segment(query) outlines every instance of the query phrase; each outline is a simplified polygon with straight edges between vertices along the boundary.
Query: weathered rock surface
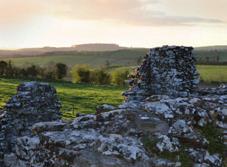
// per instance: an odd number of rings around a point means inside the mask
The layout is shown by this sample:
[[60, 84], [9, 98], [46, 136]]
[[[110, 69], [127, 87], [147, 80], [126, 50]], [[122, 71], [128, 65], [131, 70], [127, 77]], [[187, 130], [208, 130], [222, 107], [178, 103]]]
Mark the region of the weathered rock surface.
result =
[[32, 134], [31, 129], [32, 125], [38, 122], [59, 120], [61, 116], [60, 111], [60, 103], [57, 97], [56, 90], [48, 84], [44, 83], [30, 82], [22, 84], [18, 87], [17, 94], [10, 99], [1, 113], [0, 120], [0, 159], [3, 159], [6, 154], [11, 153], [16, 151], [16, 142], [18, 137], [30, 135]]
[[164, 47], [159, 47], [151, 49], [145, 58], [142, 64], [136, 71], [135, 75], [131, 78], [130, 82], [131, 88], [130, 90], [124, 93], [128, 100], [140, 100], [145, 98], [143, 97], [149, 96], [152, 94], [163, 95], [167, 95], [175, 97], [178, 96], [187, 96], [195, 91], [198, 85], [199, 81], [199, 77], [194, 63], [195, 59], [192, 53], [193, 47], [173, 46], [162, 46]]
[[[37, 103], [38, 108], [30, 103], [30, 97], [24, 102], [28, 107], [18, 109], [6, 108], [3, 113], [0, 119], [2, 129], [9, 128], [9, 121], [4, 117], [17, 111], [22, 111], [30, 115], [34, 114], [37, 118], [28, 123], [28, 126], [23, 126], [22, 131], [28, 131], [28, 133], [7, 133], [1, 130], [1, 134], [4, 139], [0, 141], [1, 147], [6, 143], [11, 145], [11, 149], [2, 149], [3, 153], [2, 158], [3, 162], [1, 166], [6, 167], [107, 167], [166, 167], [189, 166], [202, 166], [219, 167], [223, 166], [223, 155], [221, 152], [209, 151], [210, 143], [213, 142], [202, 133], [202, 129], [209, 125], [221, 128], [225, 119], [227, 108], [227, 86], [209, 89], [197, 89], [198, 75], [194, 67], [194, 59], [191, 53], [191, 48], [177, 47], [166, 47], [160, 48], [152, 49], [146, 59], [144, 64], [140, 68], [140, 73], [133, 79], [139, 82], [134, 82], [133, 87], [126, 93], [127, 99], [124, 103], [116, 107], [108, 105], [98, 106], [96, 114], [80, 115], [71, 122], [64, 122], [58, 119], [59, 104], [55, 97], [55, 91], [51, 91], [52, 96], [48, 93], [42, 97], [46, 100]], [[36, 114], [40, 112], [39, 108], [47, 102], [49, 106], [45, 106], [47, 116], [49, 109], [53, 116], [50, 114], [48, 118], [39, 118]], [[19, 113], [16, 118], [11, 116], [10, 118], [14, 118], [19, 122], [15, 125], [19, 127], [21, 123], [21, 117]], [[24, 100], [27, 95], [23, 91], [19, 91]], [[10, 135], [18, 137], [11, 143]], [[146, 77], [150, 77], [154, 77], [152, 81]], [[49, 101], [51, 96], [55, 100]], [[163, 78], [164, 73], [168, 79]], [[33, 108], [36, 112], [30, 109], [31, 105]], [[149, 73], [153, 73], [152, 75], [148, 76]]]

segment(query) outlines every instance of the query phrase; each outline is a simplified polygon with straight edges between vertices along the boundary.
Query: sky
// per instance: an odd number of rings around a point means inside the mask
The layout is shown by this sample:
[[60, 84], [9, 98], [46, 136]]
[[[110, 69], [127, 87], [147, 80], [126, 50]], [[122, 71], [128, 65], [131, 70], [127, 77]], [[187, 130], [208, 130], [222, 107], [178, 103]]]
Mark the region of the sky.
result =
[[0, 0], [0, 48], [14, 49], [17, 48], [34, 47], [53, 46], [57, 47], [64, 46], [69, 46], [86, 43], [115, 43], [122, 46], [135, 47], [151, 47], [165, 45], [185, 45], [196, 46], [219, 45], [227, 45], [227, 0], [134, 0]]

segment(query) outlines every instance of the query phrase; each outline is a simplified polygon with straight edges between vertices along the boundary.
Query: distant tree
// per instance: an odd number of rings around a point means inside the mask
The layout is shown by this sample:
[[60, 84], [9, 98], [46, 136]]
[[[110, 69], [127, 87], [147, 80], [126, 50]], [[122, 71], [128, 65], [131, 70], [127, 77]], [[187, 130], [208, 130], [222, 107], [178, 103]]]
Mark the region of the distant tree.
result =
[[0, 75], [2, 76], [6, 73], [7, 67], [8, 66], [7, 62], [3, 61], [0, 61]]
[[6, 76], [9, 77], [13, 77], [14, 73], [13, 65], [12, 64], [11, 60], [9, 60], [7, 64], [6, 72]]
[[106, 68], [109, 68], [110, 66], [110, 64], [109, 60], [106, 60], [105, 65]]
[[207, 65], [209, 62], [209, 57], [207, 55], [206, 60]]
[[42, 79], [43, 78], [44, 80], [53, 81], [54, 81], [58, 79], [57, 72], [57, 70], [56, 63], [55, 63], [51, 61], [52, 62], [50, 62], [45, 66], [39, 69], [39, 73]]
[[20, 74], [21, 76], [20, 71], [21, 69], [18, 67], [13, 66], [12, 69], [13, 72], [11, 73], [13, 73], [11, 77], [17, 78], [21, 78]]
[[72, 81], [75, 83], [90, 83], [91, 81], [91, 75], [90, 77], [91, 71], [91, 67], [88, 65], [76, 65], [72, 67], [71, 73], [72, 77]]
[[61, 63], [57, 63], [56, 66], [56, 74], [58, 79], [60, 79], [64, 78], [67, 74], [67, 69], [68, 69], [66, 64]]
[[121, 86], [125, 86], [126, 84], [126, 82], [125, 82], [128, 78], [129, 74], [129, 70], [127, 69], [116, 69], [118, 70], [114, 70], [111, 74], [111, 79], [113, 84]]
[[220, 59], [219, 55], [217, 55], [216, 58], [216, 62], [219, 63]]
[[33, 65], [29, 66], [26, 70], [27, 72], [27, 76], [30, 78], [37, 78], [38, 74], [39, 71], [37, 66]]
[[19, 77], [23, 78], [27, 78], [28, 77], [27, 70], [24, 68], [22, 68], [18, 71], [21, 71], [19, 73]]
[[56, 80], [57, 77], [55, 72], [50, 70], [46, 70], [48, 71], [45, 71], [43, 78], [44, 79], [49, 81], [53, 81]]
[[137, 60], [137, 65], [140, 65], [143, 59], [143, 57], [141, 55]]
[[100, 84], [103, 85], [110, 84], [111, 80], [111, 78], [110, 74], [103, 69], [98, 69], [91, 71], [90, 76], [91, 83], [92, 82], [96, 84]]
[[67, 67], [65, 64], [61, 63], [53, 64], [55, 63], [51, 62], [45, 67], [41, 67], [37, 65], [26, 65], [22, 67], [17, 67], [13, 65], [11, 61], [6, 62], [4, 61], [0, 61], [0, 76], [4, 76], [12, 78], [22, 78], [26, 79], [29, 78], [36, 79], [36, 78], [48, 80], [52, 80], [61, 79], [65, 77], [67, 73]]
[[198, 64], [202, 63], [202, 57], [199, 57], [197, 61]]

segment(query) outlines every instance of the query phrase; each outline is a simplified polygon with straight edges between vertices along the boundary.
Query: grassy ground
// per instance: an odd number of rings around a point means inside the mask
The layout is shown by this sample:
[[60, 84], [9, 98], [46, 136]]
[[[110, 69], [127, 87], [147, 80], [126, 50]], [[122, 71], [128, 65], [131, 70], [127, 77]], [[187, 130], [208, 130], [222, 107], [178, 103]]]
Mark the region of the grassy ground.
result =
[[[83, 84], [75, 84], [63, 82], [61, 83], [52, 83], [56, 88], [58, 92], [60, 99], [62, 102], [62, 110], [64, 118], [71, 118], [75, 116], [77, 112], [84, 113], [91, 113], [95, 111], [96, 106], [105, 103], [116, 105], [121, 103], [123, 100], [121, 93], [127, 88], [123, 88], [114, 86], [102, 86]], [[201, 65], [197, 67], [199, 72], [201, 76], [201, 79], [207, 83], [227, 83], [227, 66], [219, 66]], [[18, 84], [23, 81], [8, 79], [0, 79], [0, 108], [7, 102], [10, 97], [16, 93], [16, 88]], [[120, 69], [129, 68], [131, 71], [133, 67], [123, 67], [125, 68], [120, 67]], [[112, 70], [114, 69], [109, 69]]]
[[[68, 66], [72, 66], [76, 64], [88, 64], [92, 66], [101, 66], [105, 65], [107, 60], [109, 62], [111, 66], [134, 66], [138, 64], [138, 60], [140, 60], [145, 56], [148, 51], [148, 49], [132, 49], [128, 49], [115, 51], [92, 52], [58, 52], [48, 53], [44, 55], [31, 57], [3, 58], [0, 57], [0, 59], [9, 60], [10, 60], [17, 66], [22, 66], [32, 64], [41, 65], [46, 65], [51, 62], [57, 63], [59, 62], [67, 64]], [[212, 51], [210, 50], [195, 50], [195, 55], [198, 61], [206, 62], [209, 63], [213, 63], [217, 61], [216, 58], [219, 57], [219, 63], [222, 62], [227, 62], [227, 50]]]
[[226, 66], [222, 65], [224, 66], [216, 65], [201, 65], [197, 66], [197, 68], [200, 74], [201, 78], [201, 80], [207, 83], [227, 83], [227, 66], [225, 65]]
[[72, 66], [76, 64], [88, 64], [92, 66], [104, 66], [108, 60], [111, 66], [113, 65], [128, 66], [136, 65], [139, 57], [143, 57], [147, 54], [147, 49], [134, 49], [126, 50], [128, 49], [125, 50], [114, 51], [98, 52], [65, 52], [53, 53], [43, 56], [28, 57], [8, 58], [0, 58], [1, 59], [6, 60], [10, 60], [17, 66], [25, 66], [30, 64], [43, 65], [47, 65], [47, 64], [52, 62], [57, 63], [59, 62], [67, 64], [68, 66]]
[[[74, 117], [76, 113], [80, 112], [81, 113], [90, 113], [95, 112], [95, 110], [96, 106], [102, 104], [106, 103], [114, 105], [118, 105], [119, 104], [123, 101], [123, 96], [122, 98], [121, 94], [124, 89], [119, 87], [113, 86], [101, 86], [81, 84], [61, 83], [52, 83], [52, 85], [56, 87], [59, 97], [62, 103], [62, 108], [61, 110], [63, 113], [64, 118], [70, 118]], [[16, 88], [21, 81], [17, 80], [7, 79], [0, 79], [0, 107], [3, 107], [10, 97], [16, 93]]]
[[[197, 69], [200, 75], [200, 77], [201, 81], [202, 81], [209, 84], [212, 83], [217, 83], [219, 84], [223, 83], [227, 83], [227, 65], [197, 65]], [[128, 67], [122, 67], [110, 68], [109, 70], [111, 73], [111, 70], [120, 69], [124, 70], [127, 69], [130, 71], [134, 71], [132, 70], [136, 68], [136, 66], [132, 66]]]

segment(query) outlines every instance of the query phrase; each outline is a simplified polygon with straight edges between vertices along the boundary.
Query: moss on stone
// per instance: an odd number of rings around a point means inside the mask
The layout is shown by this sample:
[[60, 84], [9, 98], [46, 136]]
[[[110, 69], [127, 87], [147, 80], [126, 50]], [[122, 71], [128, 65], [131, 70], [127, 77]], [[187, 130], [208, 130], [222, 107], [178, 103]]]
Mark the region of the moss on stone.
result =
[[209, 141], [208, 148], [209, 153], [214, 154], [214, 153], [218, 153], [223, 156], [224, 154], [225, 148], [224, 141], [224, 137], [221, 129], [217, 128], [216, 126], [212, 124], [209, 124], [205, 126], [206, 127], [200, 128], [200, 130], [202, 135]]
[[182, 149], [179, 153], [179, 160], [181, 163], [182, 167], [189, 167], [193, 166], [193, 161], [192, 160], [187, 153], [183, 150]]
[[156, 147], [156, 145], [157, 141], [153, 138], [144, 137], [142, 140], [143, 144], [147, 151], [151, 154], [155, 154], [161, 158], [167, 159], [171, 161], [177, 161], [181, 162], [182, 166], [186, 167], [190, 167], [193, 166], [193, 162], [192, 160], [186, 152], [184, 151], [186, 146], [182, 146], [182, 148], [177, 152], [169, 152], [165, 151], [160, 153]]
[[147, 153], [153, 154], [159, 151], [157, 149], [156, 146], [157, 141], [153, 138], [145, 137], [142, 138], [142, 142], [144, 146], [144, 148], [149, 152]]

